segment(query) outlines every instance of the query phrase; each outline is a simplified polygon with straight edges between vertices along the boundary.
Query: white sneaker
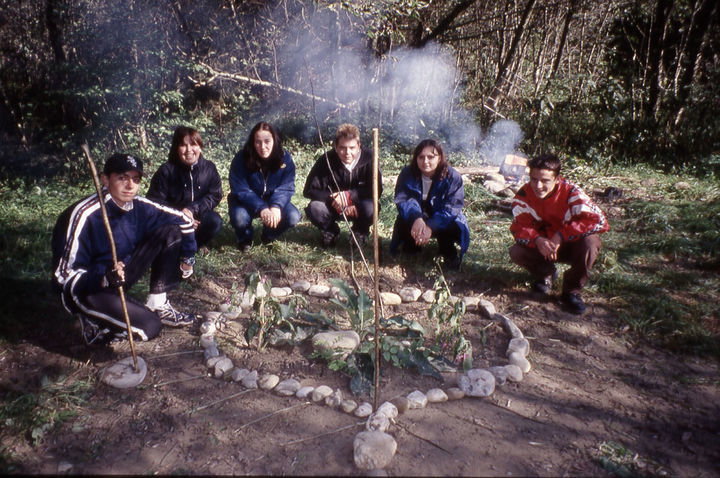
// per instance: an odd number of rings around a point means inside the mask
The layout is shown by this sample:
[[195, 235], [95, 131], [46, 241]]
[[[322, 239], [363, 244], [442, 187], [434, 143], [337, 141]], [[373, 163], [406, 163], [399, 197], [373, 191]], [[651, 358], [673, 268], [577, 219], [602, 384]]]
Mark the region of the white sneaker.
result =
[[181, 312], [175, 309], [168, 300], [161, 306], [152, 310], [157, 313], [162, 323], [168, 326], [175, 327], [179, 327], [191, 325], [195, 323], [196, 319], [194, 315]]

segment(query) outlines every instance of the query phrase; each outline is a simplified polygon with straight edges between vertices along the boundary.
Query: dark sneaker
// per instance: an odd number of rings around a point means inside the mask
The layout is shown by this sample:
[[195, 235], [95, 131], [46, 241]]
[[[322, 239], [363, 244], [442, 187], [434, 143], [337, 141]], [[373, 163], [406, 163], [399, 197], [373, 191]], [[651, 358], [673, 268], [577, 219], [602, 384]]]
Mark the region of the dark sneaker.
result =
[[586, 309], [586, 307], [582, 299], [579, 294], [575, 293], [563, 293], [561, 298], [562, 306], [569, 312], [578, 315], [582, 314]]
[[461, 260], [459, 256], [455, 255], [453, 256], [448, 256], [444, 257], [444, 262], [445, 264], [447, 269], [450, 270], [456, 271], [460, 269], [461, 264]]
[[550, 294], [552, 287], [552, 281], [550, 277], [534, 281], [531, 287], [532, 291], [544, 295]]
[[163, 305], [153, 310], [159, 317], [162, 323], [168, 326], [175, 327], [179, 327], [191, 325], [195, 323], [195, 316], [192, 314], [188, 314], [178, 311], [171, 305], [169, 301], [166, 301]]
[[328, 232], [322, 231], [322, 238], [321, 243], [323, 248], [327, 248], [334, 247], [337, 241], [339, 234]]
[[252, 246], [252, 242], [239, 242], [237, 248], [242, 252], [248, 252]]
[[102, 328], [93, 320], [82, 314], [78, 314], [78, 317], [82, 336], [86, 344], [89, 345], [99, 346], [106, 345], [112, 338], [109, 328]]

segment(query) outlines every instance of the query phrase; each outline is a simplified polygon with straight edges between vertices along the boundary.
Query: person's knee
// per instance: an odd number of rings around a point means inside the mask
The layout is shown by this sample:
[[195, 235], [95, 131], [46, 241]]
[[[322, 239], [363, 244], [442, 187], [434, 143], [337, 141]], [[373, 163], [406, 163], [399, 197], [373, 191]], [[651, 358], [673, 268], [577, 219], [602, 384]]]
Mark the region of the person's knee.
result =
[[289, 227], [293, 227], [298, 224], [301, 218], [301, 214], [299, 210], [295, 207], [291, 208], [287, 215], [287, 219]]
[[218, 213], [214, 211], [210, 211], [205, 214], [201, 220], [201, 223], [207, 224], [206, 228], [214, 234], [218, 232], [222, 227], [222, 223], [223, 223], [222, 219]]
[[229, 216], [231, 225], [236, 229], [242, 229], [247, 228], [251, 224], [252, 218], [248, 211], [244, 208], [239, 206], [229, 208]]
[[521, 265], [525, 263], [524, 259], [527, 253], [527, 247], [519, 244], [513, 244], [508, 250], [510, 258], [513, 263]]
[[158, 320], [152, 320], [145, 324], [142, 328], [145, 336], [143, 340], [151, 340], [158, 336], [162, 328], [162, 323]]

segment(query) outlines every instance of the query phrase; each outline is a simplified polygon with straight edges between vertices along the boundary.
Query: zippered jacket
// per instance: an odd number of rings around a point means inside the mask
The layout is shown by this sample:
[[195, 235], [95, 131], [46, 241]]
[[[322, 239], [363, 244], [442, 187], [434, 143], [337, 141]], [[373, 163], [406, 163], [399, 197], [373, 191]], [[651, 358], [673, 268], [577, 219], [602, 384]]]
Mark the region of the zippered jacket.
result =
[[[470, 241], [470, 233], [466, 218], [462, 211], [464, 204], [464, 189], [462, 177], [454, 168], [448, 166], [448, 173], [444, 178], [433, 181], [426, 200], [427, 208], [423, 211], [422, 188], [422, 178], [414, 174], [410, 166], [405, 166], [401, 172], [396, 182], [394, 202], [398, 210], [398, 217], [408, 224], [412, 224], [417, 219], [427, 215], [426, 223], [433, 231], [446, 229], [454, 222], [460, 228], [460, 256], [462, 257], [468, 249]], [[396, 251], [400, 244], [400, 238], [395, 236], [390, 246], [390, 251]]]
[[256, 216], [265, 208], [276, 207], [282, 210], [290, 202], [295, 190], [295, 165], [289, 152], [285, 151], [279, 168], [275, 171], [270, 171], [266, 177], [262, 171], [251, 171], [247, 168], [244, 152], [240, 151], [234, 158], [231, 164], [229, 178], [231, 192], [230, 195], [236, 199], [240, 206], [244, 207], [251, 215]]
[[[352, 171], [348, 171], [335, 151], [333, 150], [327, 152], [327, 160], [324, 153], [317, 159], [307, 177], [303, 192], [304, 197], [318, 201], [327, 202], [331, 193], [348, 190], [353, 204], [357, 204], [363, 200], [372, 200], [372, 180], [373, 176], [372, 165], [372, 154], [370, 150], [362, 149], [360, 159]], [[382, 195], [382, 178], [380, 170], [378, 176], [378, 194]]]
[[186, 208], [192, 211], [195, 218], [200, 219], [209, 211], [214, 210], [223, 197], [221, 178], [214, 163], [206, 159], [201, 155], [197, 162], [190, 167], [178, 160], [164, 163], [153, 176], [146, 196], [149, 199], [179, 210]]
[[[77, 298], [98, 292], [102, 289], [101, 280], [108, 269], [113, 264], [111, 250], [97, 194], [94, 194], [69, 206], [59, 217], [54, 228], [52, 242], [54, 273], [54, 283], [66, 294], [70, 294]], [[118, 261], [128, 263], [136, 247], [141, 243], [148, 233], [159, 227], [169, 224], [179, 224], [182, 234], [181, 257], [193, 257], [197, 249], [192, 223], [184, 214], [179, 211], [138, 196], [132, 202], [133, 208], [128, 211], [121, 209], [111, 198], [110, 194], [104, 191], [105, 203], [116, 247]], [[63, 300], [67, 308], [68, 301]]]
[[529, 184], [525, 184], [514, 197], [512, 204], [513, 219], [510, 229], [517, 243], [530, 247], [536, 247], [535, 241], [538, 237], [551, 238], [555, 233], [559, 233], [563, 242], [573, 242], [591, 234], [603, 233], [609, 230], [609, 224], [604, 213], [580, 188], [561, 177], [554, 191], [544, 199], [537, 197]]

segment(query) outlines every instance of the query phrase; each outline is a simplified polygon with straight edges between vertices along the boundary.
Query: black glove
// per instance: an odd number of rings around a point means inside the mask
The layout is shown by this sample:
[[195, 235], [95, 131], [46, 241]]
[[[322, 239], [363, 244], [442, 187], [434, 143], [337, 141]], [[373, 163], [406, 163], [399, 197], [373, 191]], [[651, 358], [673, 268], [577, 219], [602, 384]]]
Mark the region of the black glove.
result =
[[114, 269], [108, 269], [105, 274], [105, 280], [107, 283], [107, 287], [118, 288], [122, 287], [125, 283], [124, 279], [120, 276], [118, 271]]

